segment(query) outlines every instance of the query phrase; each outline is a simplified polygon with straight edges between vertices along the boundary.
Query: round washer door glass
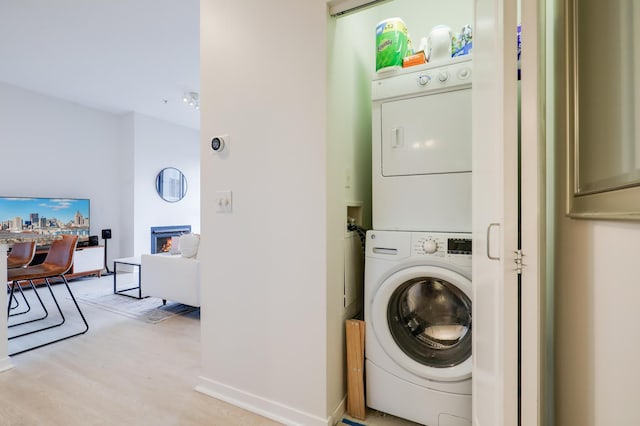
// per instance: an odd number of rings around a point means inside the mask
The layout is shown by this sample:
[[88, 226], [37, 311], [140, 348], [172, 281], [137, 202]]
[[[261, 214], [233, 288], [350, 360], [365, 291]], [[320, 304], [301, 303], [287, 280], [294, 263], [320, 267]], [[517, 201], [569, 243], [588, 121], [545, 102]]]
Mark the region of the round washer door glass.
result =
[[186, 194], [187, 190], [187, 180], [183, 173], [179, 170], [173, 167], [169, 167], [161, 170], [156, 177], [156, 190], [159, 196], [164, 200], [168, 202], [176, 202], [182, 200]]
[[460, 288], [445, 280], [431, 277], [419, 277], [407, 281], [396, 288], [389, 301], [387, 312], [387, 320], [391, 334], [397, 345], [407, 356], [420, 363], [431, 367], [442, 368], [458, 365], [470, 357], [472, 349], [471, 334], [471, 300]]

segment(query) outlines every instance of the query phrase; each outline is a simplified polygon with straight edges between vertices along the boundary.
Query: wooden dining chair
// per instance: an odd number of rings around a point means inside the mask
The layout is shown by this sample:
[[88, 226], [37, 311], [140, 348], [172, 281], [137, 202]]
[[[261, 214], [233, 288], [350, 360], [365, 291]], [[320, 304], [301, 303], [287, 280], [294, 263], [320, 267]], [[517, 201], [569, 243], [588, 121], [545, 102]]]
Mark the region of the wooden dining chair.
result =
[[[7, 257], [7, 268], [9, 269], [26, 267], [31, 263], [35, 255], [36, 249], [36, 245], [35, 241], [30, 241], [26, 242], [18, 242], [14, 243]], [[27, 299], [22, 291], [22, 286], [17, 286], [27, 307], [27, 309], [21, 312], [11, 314], [16, 315], [24, 314], [30, 311], [31, 307]], [[19, 304], [18, 299], [14, 297], [10, 298], [11, 303], [16, 303], [10, 306], [12, 310], [18, 308]], [[10, 289], [9, 284], [7, 289]]]
[[[51, 287], [51, 278], [61, 278], [72, 301], [84, 324], [82, 331], [69, 334], [63, 337], [53, 339], [10, 354], [14, 355], [25, 352], [86, 333], [89, 328], [87, 321], [78, 304], [64, 275], [71, 267], [73, 263], [73, 257], [77, 244], [78, 236], [64, 235], [60, 239], [54, 240], [49, 249], [46, 257], [43, 263], [22, 268], [8, 269], [8, 281], [11, 282], [10, 298], [21, 281], [26, 281], [43, 280], [50, 293], [53, 300], [61, 317], [61, 321], [57, 323], [9, 337], [9, 339], [13, 339], [29, 335], [63, 325], [66, 319]], [[9, 305], [7, 315], [9, 316], [10, 307]], [[33, 286], [34, 292], [38, 290]], [[20, 324], [26, 324], [26, 322]]]

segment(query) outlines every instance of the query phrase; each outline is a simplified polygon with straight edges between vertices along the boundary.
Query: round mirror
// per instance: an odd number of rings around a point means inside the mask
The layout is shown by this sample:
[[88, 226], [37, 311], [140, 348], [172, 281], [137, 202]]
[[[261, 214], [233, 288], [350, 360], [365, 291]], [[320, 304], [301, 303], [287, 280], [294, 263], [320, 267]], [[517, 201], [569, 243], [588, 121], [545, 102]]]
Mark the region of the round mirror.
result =
[[172, 167], [168, 167], [159, 172], [156, 178], [156, 190], [159, 196], [164, 200], [168, 202], [177, 202], [185, 197], [187, 190], [187, 182], [183, 173], [179, 170]]

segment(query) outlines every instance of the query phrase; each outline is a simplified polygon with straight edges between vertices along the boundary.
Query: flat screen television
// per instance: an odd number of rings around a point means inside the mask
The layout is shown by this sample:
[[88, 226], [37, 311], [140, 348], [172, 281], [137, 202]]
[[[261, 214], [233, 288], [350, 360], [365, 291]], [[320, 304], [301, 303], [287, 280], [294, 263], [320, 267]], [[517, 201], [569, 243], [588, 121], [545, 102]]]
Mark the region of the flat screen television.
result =
[[78, 244], [88, 242], [90, 233], [90, 199], [52, 198], [4, 197], [0, 197], [0, 243], [11, 245], [16, 242], [23, 241], [35, 241], [38, 247], [48, 247], [54, 239], [63, 234], [79, 235]]

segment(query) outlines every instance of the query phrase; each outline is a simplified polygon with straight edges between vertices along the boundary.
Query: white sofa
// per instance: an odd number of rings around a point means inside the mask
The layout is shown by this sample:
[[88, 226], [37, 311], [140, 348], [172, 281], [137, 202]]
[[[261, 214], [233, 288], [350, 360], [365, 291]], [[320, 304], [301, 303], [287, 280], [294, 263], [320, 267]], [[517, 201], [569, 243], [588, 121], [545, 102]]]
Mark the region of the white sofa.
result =
[[142, 254], [141, 259], [141, 280], [143, 296], [151, 296], [161, 298], [165, 302], [169, 300], [191, 306], [200, 307], [200, 261], [196, 258], [187, 258], [180, 255], [160, 254]]

